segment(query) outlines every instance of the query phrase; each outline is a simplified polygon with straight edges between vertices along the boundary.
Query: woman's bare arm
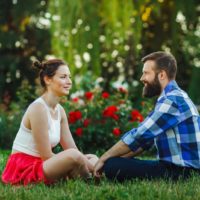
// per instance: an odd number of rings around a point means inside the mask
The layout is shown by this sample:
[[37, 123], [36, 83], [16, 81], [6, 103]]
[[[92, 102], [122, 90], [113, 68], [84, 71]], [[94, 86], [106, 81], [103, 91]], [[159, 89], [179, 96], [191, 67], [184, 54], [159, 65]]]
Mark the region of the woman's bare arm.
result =
[[66, 149], [73, 148], [77, 149], [77, 147], [72, 136], [71, 132], [69, 128], [68, 120], [64, 109], [60, 105], [61, 113], [61, 138], [60, 143], [61, 145], [64, 150]]
[[44, 106], [45, 105], [43, 105], [39, 103], [35, 103], [30, 106], [27, 112], [27, 119], [29, 120], [30, 124], [30, 128], [32, 132], [36, 145], [42, 159], [45, 160], [46, 160], [54, 155], [52, 151], [50, 142], [49, 138], [48, 129], [48, 119], [47, 112]]

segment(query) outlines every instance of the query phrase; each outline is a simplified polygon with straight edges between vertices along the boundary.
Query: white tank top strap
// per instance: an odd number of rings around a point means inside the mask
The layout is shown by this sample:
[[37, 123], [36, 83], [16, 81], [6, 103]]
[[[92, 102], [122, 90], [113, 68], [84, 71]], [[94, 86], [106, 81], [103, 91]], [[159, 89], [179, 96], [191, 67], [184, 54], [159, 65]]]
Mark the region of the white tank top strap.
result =
[[58, 112], [58, 120], [61, 121], [61, 105], [59, 104], [57, 104]]
[[[43, 104], [47, 110], [49, 120], [51, 120], [49, 122], [51, 123], [52, 116], [51, 115], [49, 106], [47, 104], [42, 97], [40, 97], [36, 99], [33, 103], [35, 103], [39, 102]], [[55, 109], [59, 112], [56, 113], [58, 113], [57, 117], [58, 116], [57, 120], [60, 121], [61, 119], [60, 108], [60, 104], [57, 104]], [[54, 118], [53, 120], [55, 120]]]

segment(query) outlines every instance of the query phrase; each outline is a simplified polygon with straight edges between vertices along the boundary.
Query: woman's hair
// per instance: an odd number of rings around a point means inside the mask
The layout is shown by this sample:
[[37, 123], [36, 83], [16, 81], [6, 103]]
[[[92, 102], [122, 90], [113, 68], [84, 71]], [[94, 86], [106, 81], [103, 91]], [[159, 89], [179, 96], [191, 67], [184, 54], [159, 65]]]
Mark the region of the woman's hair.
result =
[[64, 65], [66, 65], [66, 63], [60, 59], [49, 59], [51, 60], [43, 61], [44, 62], [34, 61], [33, 63], [33, 67], [35, 67], [39, 69], [40, 70], [39, 74], [40, 80], [40, 84], [41, 82], [42, 87], [46, 88], [46, 83], [45, 85], [44, 77], [46, 76], [50, 78], [54, 76], [56, 72], [59, 67], [59, 66]]
[[155, 61], [156, 65], [156, 69], [159, 70], [164, 70], [167, 74], [167, 75], [170, 80], [175, 79], [177, 71], [177, 64], [176, 60], [173, 55], [165, 52], [159, 51], [158, 52], [154, 52], [142, 58], [142, 61], [144, 64], [147, 60], [151, 60]]

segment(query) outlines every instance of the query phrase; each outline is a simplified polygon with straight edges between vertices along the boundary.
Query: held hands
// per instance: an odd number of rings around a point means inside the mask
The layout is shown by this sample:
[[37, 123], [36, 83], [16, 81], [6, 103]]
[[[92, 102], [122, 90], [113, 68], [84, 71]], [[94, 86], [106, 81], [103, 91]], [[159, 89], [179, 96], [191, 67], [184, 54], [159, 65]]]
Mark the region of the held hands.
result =
[[100, 158], [99, 160], [96, 164], [94, 168], [94, 169], [93, 173], [96, 178], [101, 178], [102, 174], [102, 170], [104, 165], [104, 163]]
[[102, 175], [102, 169], [104, 164], [103, 160], [98, 158], [96, 155], [92, 154], [85, 154], [85, 157], [89, 163], [88, 167], [89, 167], [90, 172], [92, 172], [96, 179], [97, 178], [99, 179]]
[[95, 164], [96, 164], [99, 159], [96, 155], [92, 154], [86, 154], [84, 155], [87, 161], [86, 162], [88, 166], [89, 171], [92, 173], [93, 173]]
[[91, 164], [92, 166], [93, 164], [93, 168], [99, 159], [96, 155], [92, 154], [85, 154], [85, 156]]
[[90, 160], [91, 159], [98, 159], [98, 157], [96, 155], [92, 154], [85, 154], [86, 158]]

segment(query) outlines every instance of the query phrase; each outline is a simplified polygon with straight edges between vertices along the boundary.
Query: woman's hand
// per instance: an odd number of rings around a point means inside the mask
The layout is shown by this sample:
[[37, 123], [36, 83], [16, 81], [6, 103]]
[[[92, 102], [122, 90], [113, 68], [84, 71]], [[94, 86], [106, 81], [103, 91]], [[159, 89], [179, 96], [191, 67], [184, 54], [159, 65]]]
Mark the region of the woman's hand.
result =
[[96, 164], [99, 159], [96, 155], [92, 154], [85, 154], [85, 158], [87, 159], [88, 163], [88, 167], [91, 173], [92, 172], [93, 172], [95, 164]]
[[98, 159], [98, 157], [96, 155], [92, 154], [85, 154], [85, 155], [87, 159], [92, 159], [94, 158]]

